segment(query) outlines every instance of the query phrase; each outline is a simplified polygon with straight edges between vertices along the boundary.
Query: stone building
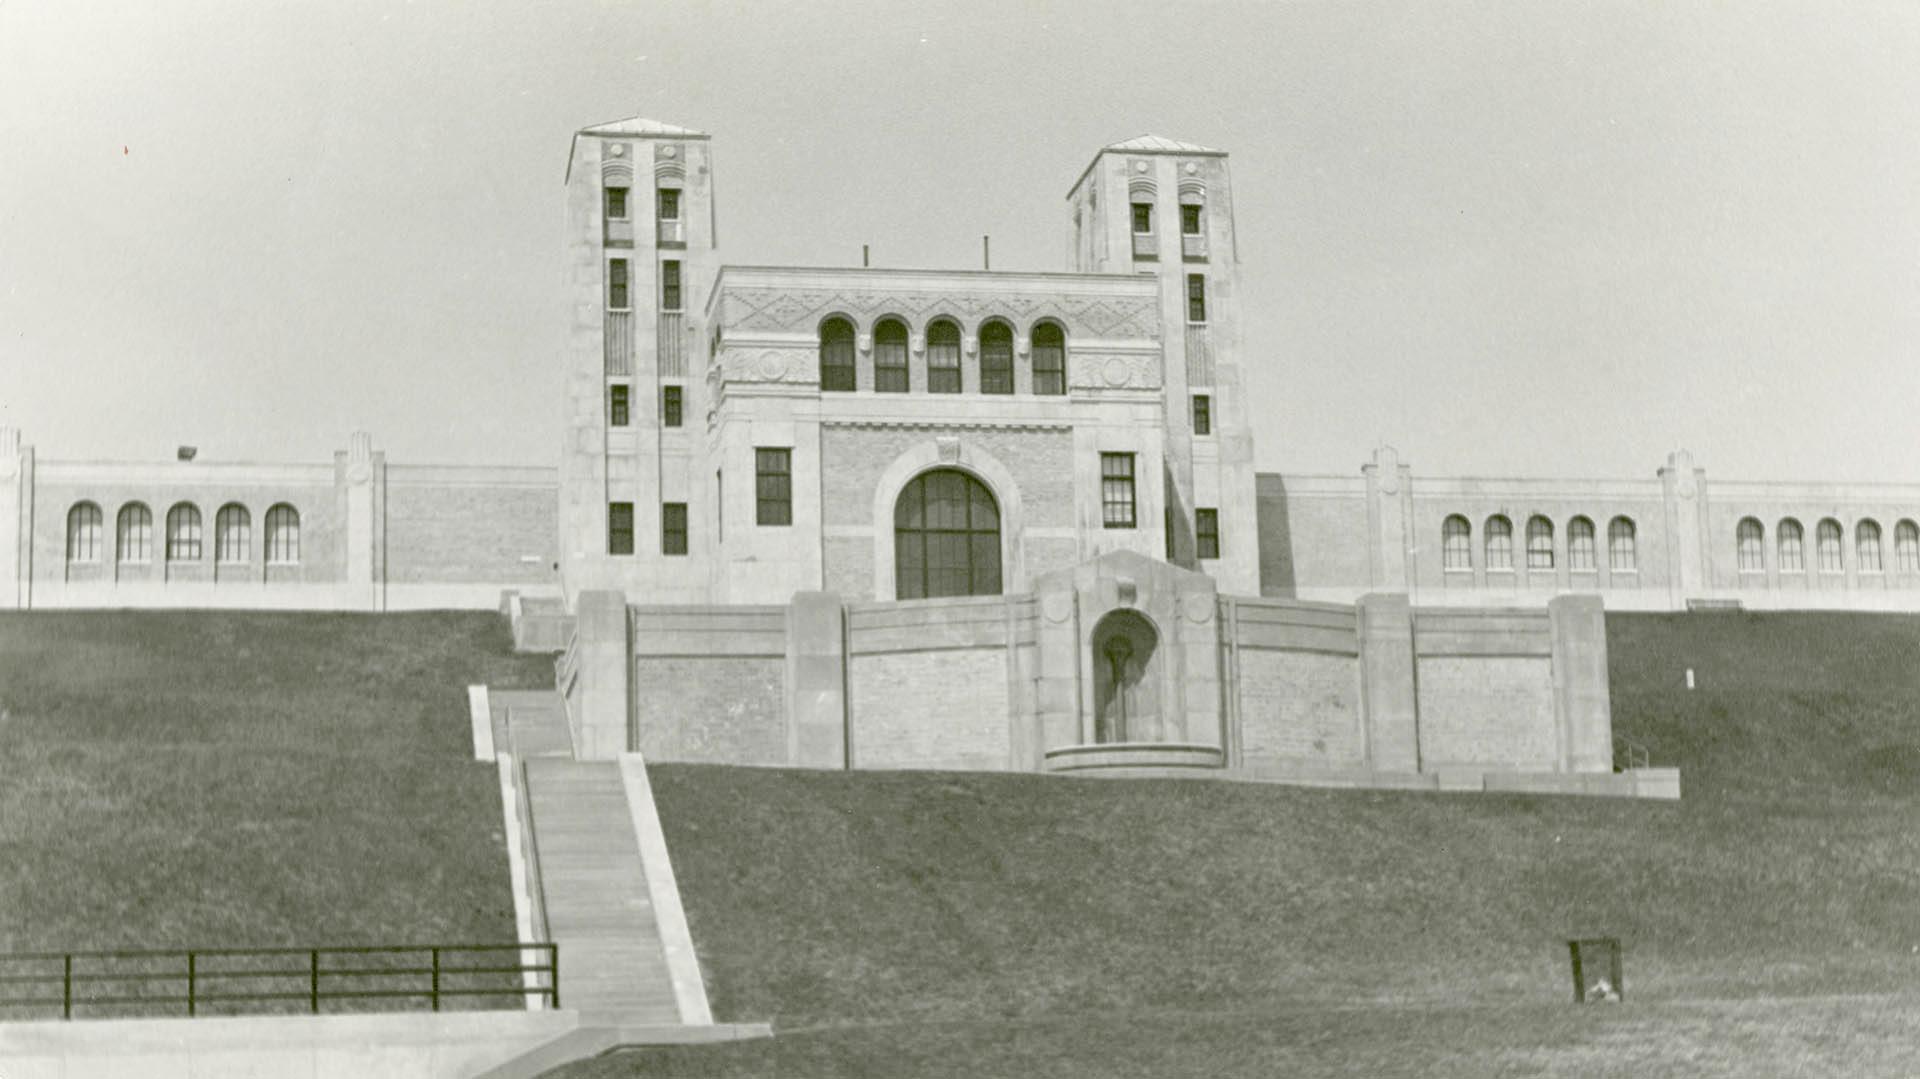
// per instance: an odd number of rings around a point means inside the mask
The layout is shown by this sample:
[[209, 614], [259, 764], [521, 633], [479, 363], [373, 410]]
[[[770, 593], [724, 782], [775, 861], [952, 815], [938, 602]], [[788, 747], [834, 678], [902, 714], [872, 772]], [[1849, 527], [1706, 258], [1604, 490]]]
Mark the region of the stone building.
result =
[[1321, 781], [1639, 791], [1670, 780], [1612, 777], [1602, 608], [1682, 609], [1694, 604], [1920, 610], [1920, 486], [1718, 481], [1680, 452], [1648, 479], [1428, 478], [1383, 447], [1353, 475], [1256, 474], [1244, 375], [1233, 195], [1224, 152], [1149, 135], [1100, 148], [1066, 195], [1072, 266], [1058, 273], [725, 265], [721, 258], [709, 136], [636, 117], [575, 132], [565, 178], [567, 305], [559, 468], [434, 466], [391, 462], [361, 433], [328, 463], [54, 462], [0, 428], [0, 607], [266, 607], [373, 610], [506, 605], [523, 644], [555, 650], [577, 751], [591, 757], [638, 749], [655, 758], [830, 766], [1220, 772]]

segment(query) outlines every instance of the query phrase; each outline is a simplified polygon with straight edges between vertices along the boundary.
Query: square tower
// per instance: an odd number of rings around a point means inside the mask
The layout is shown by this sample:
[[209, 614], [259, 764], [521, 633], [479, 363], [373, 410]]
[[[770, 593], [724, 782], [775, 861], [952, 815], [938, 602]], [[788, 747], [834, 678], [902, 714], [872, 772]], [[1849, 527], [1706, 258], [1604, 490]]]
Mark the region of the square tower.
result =
[[717, 267], [710, 139], [699, 131], [636, 117], [581, 129], [574, 137], [567, 172], [567, 286], [572, 300], [566, 357], [559, 521], [562, 583], [569, 598], [584, 589], [621, 589], [637, 601], [663, 603], [704, 601], [711, 537], [699, 530], [707, 404], [701, 310]]
[[1164, 327], [1165, 485], [1169, 562], [1211, 573], [1224, 592], [1259, 593], [1258, 544], [1253, 453], [1242, 367], [1236, 244], [1227, 153], [1149, 134], [1102, 147], [1070, 193], [1073, 268], [1081, 272], [1150, 275], [1159, 283], [1161, 323]]

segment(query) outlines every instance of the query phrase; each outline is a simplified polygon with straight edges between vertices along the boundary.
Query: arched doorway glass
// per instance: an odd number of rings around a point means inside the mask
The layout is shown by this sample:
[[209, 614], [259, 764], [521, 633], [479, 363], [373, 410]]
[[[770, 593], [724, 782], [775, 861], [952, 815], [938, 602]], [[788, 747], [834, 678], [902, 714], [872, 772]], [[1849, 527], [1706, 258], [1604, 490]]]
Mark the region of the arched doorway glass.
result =
[[955, 469], [937, 469], [921, 474], [905, 486], [895, 505], [896, 596], [900, 599], [1001, 594], [1000, 513], [988, 487], [972, 476]]
[[1095, 689], [1095, 741], [1101, 743], [1158, 741], [1161, 729], [1156, 681], [1152, 674], [1157, 670], [1157, 634], [1149, 620], [1132, 610], [1113, 611], [1097, 624], [1092, 640]]

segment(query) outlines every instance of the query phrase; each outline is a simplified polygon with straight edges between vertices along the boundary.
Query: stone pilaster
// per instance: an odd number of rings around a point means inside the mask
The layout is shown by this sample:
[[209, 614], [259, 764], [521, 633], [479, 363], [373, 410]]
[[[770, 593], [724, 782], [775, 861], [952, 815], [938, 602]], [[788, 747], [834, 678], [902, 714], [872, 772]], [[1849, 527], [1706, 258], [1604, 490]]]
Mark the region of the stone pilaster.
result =
[[1376, 593], [1361, 596], [1357, 604], [1362, 682], [1362, 696], [1368, 763], [1374, 771], [1416, 774], [1420, 764], [1411, 606], [1406, 593]]
[[628, 750], [629, 717], [632, 711], [630, 686], [633, 666], [627, 603], [623, 591], [590, 590], [580, 593], [576, 605], [576, 640], [577, 686], [568, 699], [568, 713], [577, 759], [614, 760]]
[[1548, 604], [1552, 636], [1552, 677], [1560, 772], [1611, 773], [1613, 764], [1606, 628], [1602, 600], [1596, 595], [1566, 595], [1553, 598]]
[[849, 730], [847, 704], [847, 659], [844, 605], [835, 593], [810, 591], [796, 593], [786, 611], [786, 703], [789, 760], [796, 766], [835, 769], [847, 769], [849, 757]]
[[384, 608], [384, 595], [376, 565], [378, 510], [382, 501], [378, 496], [379, 480], [370, 434], [356, 431], [351, 437], [344, 470], [346, 513], [346, 585], [352, 609], [379, 610]]
[[1412, 551], [1410, 469], [1399, 461], [1397, 453], [1392, 447], [1382, 446], [1374, 451], [1371, 461], [1362, 469], [1366, 484], [1366, 494], [1370, 588], [1401, 593], [1408, 590], [1414, 575], [1411, 567]]
[[19, 429], [0, 425], [0, 609], [20, 609], [30, 605], [30, 564], [31, 560], [30, 511], [33, 476], [33, 452], [31, 447], [22, 447]]
[[1704, 469], [1697, 468], [1689, 451], [1682, 450], [1669, 455], [1667, 466], [1659, 470], [1663, 494], [1669, 602], [1673, 609], [1684, 609], [1688, 597], [1701, 595], [1709, 586], [1708, 557], [1705, 547], [1706, 489]]

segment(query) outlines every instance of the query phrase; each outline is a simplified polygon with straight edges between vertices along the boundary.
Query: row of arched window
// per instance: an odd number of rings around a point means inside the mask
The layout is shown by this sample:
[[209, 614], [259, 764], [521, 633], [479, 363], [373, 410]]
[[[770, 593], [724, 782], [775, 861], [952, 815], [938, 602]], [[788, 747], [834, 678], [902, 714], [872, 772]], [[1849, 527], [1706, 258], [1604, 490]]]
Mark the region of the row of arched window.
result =
[[[1775, 570], [1784, 573], [1805, 572], [1808, 565], [1803, 528], [1798, 520], [1790, 517], [1781, 519], [1775, 527]], [[1844, 532], [1841, 522], [1829, 517], [1818, 522], [1815, 529], [1814, 564], [1820, 573], [1842, 573], [1846, 570]], [[1757, 518], [1745, 517], [1736, 527], [1736, 557], [1739, 573], [1763, 573], [1767, 570], [1765, 528]], [[1875, 520], [1863, 519], [1854, 526], [1854, 567], [1859, 573], [1885, 572], [1881, 527]], [[1894, 570], [1901, 573], [1920, 573], [1920, 526], [1908, 518], [1897, 522], [1894, 533]]]
[[[205, 556], [201, 510], [192, 503], [178, 502], [167, 512], [164, 535], [156, 542], [151, 511], [143, 502], [129, 502], [120, 508], [115, 519], [112, 554], [116, 563], [147, 563], [153, 561], [157, 550], [166, 563], [200, 562]], [[102, 508], [89, 500], [74, 504], [67, 515], [66, 556], [68, 563], [99, 563], [106, 555]], [[216, 564], [237, 564], [251, 562], [252, 517], [248, 508], [238, 503], [229, 503], [220, 508], [215, 517], [212, 551]], [[300, 560], [300, 516], [291, 504], [279, 503], [268, 509], [265, 519], [265, 560], [270, 564], [294, 564]]]
[[[880, 318], [873, 326], [873, 392], [904, 393], [912, 390], [909, 357], [911, 335], [906, 321], [892, 316]], [[970, 388], [984, 394], [1011, 394], [1015, 392], [1015, 336], [1013, 326], [1002, 318], [989, 318], [978, 329], [978, 385]], [[855, 323], [843, 316], [833, 316], [821, 323], [819, 354], [821, 390], [850, 393], [859, 389]], [[942, 317], [927, 323], [925, 340], [926, 370], [925, 391], [932, 393], [965, 393], [969, 388], [963, 384], [961, 326], [953, 319]], [[1032, 393], [1047, 395], [1066, 394], [1066, 346], [1064, 329], [1056, 322], [1045, 320], [1035, 323], [1030, 330], [1030, 368]]]
[[[1488, 517], [1483, 527], [1483, 567], [1488, 571], [1512, 571], [1515, 567], [1514, 531], [1511, 519], [1498, 514]], [[1455, 514], [1444, 519], [1442, 529], [1442, 563], [1445, 571], [1466, 572], [1474, 568], [1471, 524], [1466, 517]], [[1585, 516], [1575, 516], [1567, 523], [1566, 566], [1573, 571], [1598, 571], [1599, 551], [1594, 521]], [[1626, 516], [1616, 516], [1608, 523], [1606, 555], [1608, 569], [1614, 573], [1637, 573], [1637, 532], [1634, 522]], [[1527, 520], [1524, 554], [1528, 571], [1546, 571], [1556, 569], [1555, 527], [1551, 519], [1536, 514]]]

